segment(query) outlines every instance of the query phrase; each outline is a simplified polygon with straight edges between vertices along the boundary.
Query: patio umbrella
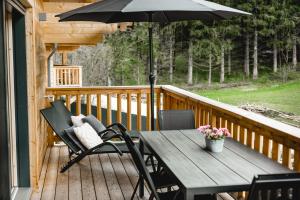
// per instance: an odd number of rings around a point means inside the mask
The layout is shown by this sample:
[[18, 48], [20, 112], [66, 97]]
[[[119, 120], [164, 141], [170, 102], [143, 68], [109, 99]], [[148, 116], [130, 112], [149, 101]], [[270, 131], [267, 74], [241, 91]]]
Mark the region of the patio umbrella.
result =
[[203, 0], [102, 0], [83, 7], [79, 8], [57, 15], [60, 19], [60, 21], [94, 21], [108, 23], [131, 22], [149, 22], [149, 55], [150, 73], [149, 77], [151, 96], [151, 129], [154, 130], [154, 89], [155, 77], [153, 69], [153, 52], [152, 29], [152, 22], [160, 22], [165, 23], [184, 20], [200, 20], [209, 21], [227, 19], [235, 16], [244, 15], [251, 15], [249, 13], [215, 3]]

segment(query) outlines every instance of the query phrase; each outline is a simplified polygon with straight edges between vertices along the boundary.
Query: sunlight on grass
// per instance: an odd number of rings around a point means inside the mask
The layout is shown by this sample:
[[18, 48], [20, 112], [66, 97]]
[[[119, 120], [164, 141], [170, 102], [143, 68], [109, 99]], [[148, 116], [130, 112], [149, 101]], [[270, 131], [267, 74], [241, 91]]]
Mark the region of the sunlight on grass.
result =
[[233, 88], [209, 90], [199, 90], [196, 92], [200, 95], [226, 103], [238, 106], [246, 104], [255, 104], [262, 105], [269, 108], [275, 109], [280, 111], [293, 113], [299, 115], [300, 115], [300, 81], [293, 82], [279, 85], [257, 86], [256, 85], [250, 86], [246, 86], [237, 88]]

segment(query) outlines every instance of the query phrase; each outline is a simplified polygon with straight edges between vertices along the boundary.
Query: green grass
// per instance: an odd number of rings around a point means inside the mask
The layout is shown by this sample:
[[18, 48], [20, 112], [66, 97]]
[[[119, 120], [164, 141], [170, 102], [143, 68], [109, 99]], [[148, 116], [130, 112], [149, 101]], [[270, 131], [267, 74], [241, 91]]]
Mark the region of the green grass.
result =
[[293, 113], [300, 116], [300, 80], [289, 82], [289, 83], [263, 86], [259, 84], [255, 84], [247, 86], [240, 87], [234, 88], [218, 89], [206, 90], [201, 90], [193, 91], [200, 95], [226, 103], [238, 106], [246, 104], [255, 104], [264, 106], [270, 108], [285, 112]]

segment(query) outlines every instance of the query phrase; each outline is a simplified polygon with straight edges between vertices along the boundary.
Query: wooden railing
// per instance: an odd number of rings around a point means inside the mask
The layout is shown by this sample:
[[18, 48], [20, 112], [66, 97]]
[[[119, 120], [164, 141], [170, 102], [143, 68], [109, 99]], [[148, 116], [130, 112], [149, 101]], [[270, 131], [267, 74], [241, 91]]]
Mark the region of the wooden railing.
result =
[[[295, 170], [300, 171], [300, 129], [248, 111], [197, 95], [193, 93], [171, 86], [158, 86], [155, 88], [156, 98], [156, 111], [162, 109], [191, 109], [195, 112], [196, 124], [197, 127], [201, 125], [210, 124], [216, 127], [227, 127], [232, 134], [233, 138], [241, 143], [250, 147], [285, 166]], [[97, 116], [100, 121], [102, 119], [101, 104], [103, 98], [106, 98], [107, 108], [106, 120], [108, 124], [112, 122], [111, 114], [112, 110], [112, 97], [116, 99], [116, 111], [117, 113], [116, 122], [122, 122], [122, 110], [126, 112], [126, 121], [128, 129], [142, 130], [141, 121], [143, 103], [146, 104], [146, 130], [150, 130], [150, 95], [148, 86], [133, 86], [131, 87], [100, 87], [78, 88], [47, 88], [47, 95], [53, 95], [57, 98], [64, 97], [69, 108], [72, 98], [76, 103], [76, 114], [81, 113], [81, 103], [84, 99], [86, 103], [86, 114], [91, 114], [91, 99], [96, 97]], [[137, 119], [136, 127], [132, 127], [132, 102], [136, 102], [134, 110], [136, 110]], [[128, 100], [126, 104], [122, 101]]]
[[80, 66], [54, 66], [53, 68], [53, 72], [51, 80], [51, 86], [54, 87], [81, 87], [82, 85], [82, 67]]

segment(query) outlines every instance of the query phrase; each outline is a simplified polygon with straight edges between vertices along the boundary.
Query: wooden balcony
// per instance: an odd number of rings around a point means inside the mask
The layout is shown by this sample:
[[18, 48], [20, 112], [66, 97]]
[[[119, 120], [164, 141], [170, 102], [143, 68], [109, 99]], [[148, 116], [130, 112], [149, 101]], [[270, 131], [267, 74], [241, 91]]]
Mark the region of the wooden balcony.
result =
[[[168, 109], [191, 109], [195, 112], [196, 126], [208, 124], [218, 127], [227, 127], [232, 134], [234, 139], [245, 145], [259, 152], [285, 166], [296, 171], [300, 171], [300, 129], [271, 119], [258, 114], [253, 113], [194, 94], [190, 92], [171, 86], [156, 86], [155, 91], [155, 110]], [[109, 199], [128, 199], [137, 180], [137, 173], [128, 155], [120, 157], [116, 155], [111, 155], [91, 156], [72, 168], [64, 174], [58, 173], [58, 167], [68, 159], [67, 155], [67, 151], [65, 147], [55, 147], [47, 150], [39, 184], [39, 190], [33, 194], [32, 199], [60, 199], [60, 195], [69, 195], [69, 200], [72, 195], [80, 198], [93, 199], [101, 193]], [[73, 113], [93, 114], [105, 123], [109, 124], [115, 121], [123, 123], [130, 130], [149, 130], [151, 126], [150, 115], [150, 95], [148, 86], [121, 86], [117, 87], [94, 87], [72, 88], [48, 88], [46, 92], [49, 95], [53, 95], [56, 99], [61, 98], [65, 98], [67, 107], [72, 109]], [[142, 124], [143, 112], [143, 106], [145, 106], [145, 113], [146, 123]], [[238, 197], [242, 197], [244, 193], [240, 193]], [[105, 98], [106, 105], [102, 105]], [[117, 101], [111, 101], [114, 97]], [[88, 198], [90, 194], [93, 198]], [[68, 199], [63, 196], [62, 199]], [[49, 141], [53, 141], [51, 137]]]
[[82, 66], [55, 66], [52, 68], [51, 85], [53, 87], [81, 87], [82, 85]]

